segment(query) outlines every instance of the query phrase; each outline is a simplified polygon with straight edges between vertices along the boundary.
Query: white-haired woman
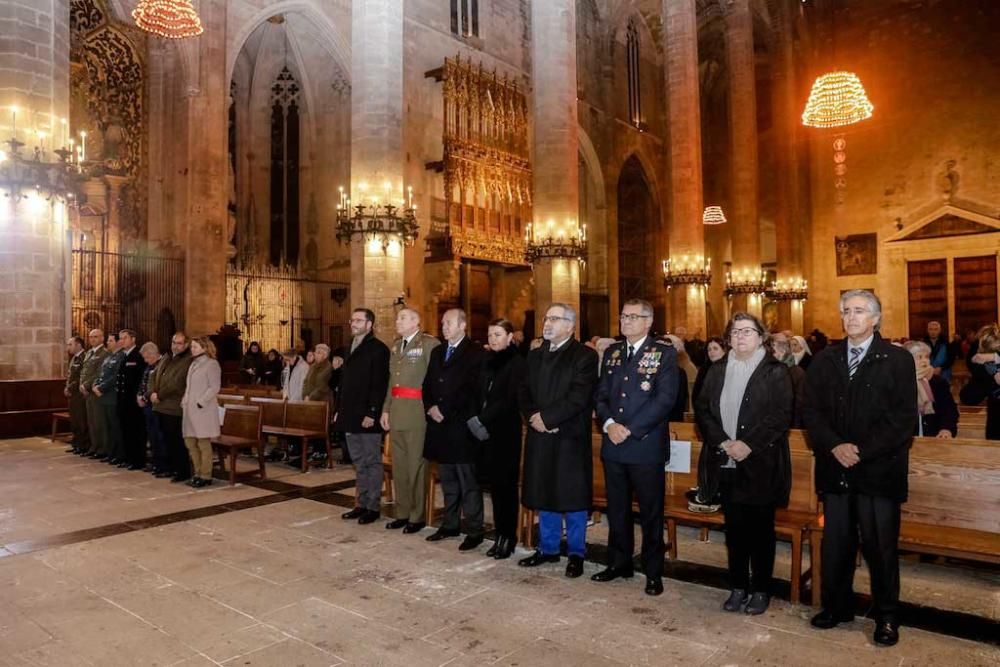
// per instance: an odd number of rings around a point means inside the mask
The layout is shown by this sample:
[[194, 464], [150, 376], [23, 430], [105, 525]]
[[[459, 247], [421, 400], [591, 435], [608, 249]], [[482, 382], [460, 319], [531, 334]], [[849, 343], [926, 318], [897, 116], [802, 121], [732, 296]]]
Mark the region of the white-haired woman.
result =
[[957, 425], [959, 414], [957, 406], [951, 394], [949, 383], [939, 375], [936, 375], [930, 361], [931, 347], [923, 341], [912, 340], [902, 345], [913, 355], [916, 367], [918, 420], [917, 436], [935, 437], [945, 439], [953, 438], [957, 433]]
[[790, 338], [790, 343], [792, 355], [794, 359], [795, 364], [805, 370], [807, 370], [812, 360], [812, 354], [806, 339], [802, 336], [795, 335]]

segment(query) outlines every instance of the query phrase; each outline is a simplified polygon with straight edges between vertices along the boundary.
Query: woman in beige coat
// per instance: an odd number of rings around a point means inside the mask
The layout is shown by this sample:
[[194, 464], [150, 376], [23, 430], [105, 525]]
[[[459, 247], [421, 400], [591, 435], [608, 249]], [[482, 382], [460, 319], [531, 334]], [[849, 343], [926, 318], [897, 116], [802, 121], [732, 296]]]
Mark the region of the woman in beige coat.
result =
[[189, 485], [198, 488], [211, 484], [213, 459], [211, 439], [220, 435], [220, 425], [217, 395], [221, 386], [221, 368], [215, 358], [216, 354], [215, 346], [207, 336], [192, 339], [190, 347], [193, 359], [188, 371], [186, 389], [181, 402], [183, 413], [182, 429], [185, 443], [191, 459], [194, 473]]

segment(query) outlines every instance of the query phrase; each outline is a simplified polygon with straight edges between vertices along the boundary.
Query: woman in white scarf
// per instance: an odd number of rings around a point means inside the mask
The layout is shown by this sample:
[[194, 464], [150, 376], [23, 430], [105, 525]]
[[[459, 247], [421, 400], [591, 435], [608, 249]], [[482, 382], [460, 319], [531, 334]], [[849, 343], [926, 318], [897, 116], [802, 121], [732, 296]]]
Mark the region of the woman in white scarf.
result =
[[803, 336], [792, 336], [790, 342], [795, 365], [800, 366], [803, 370], [807, 369], [811, 360], [811, 351], [806, 340]]
[[925, 342], [912, 340], [902, 346], [914, 356], [917, 380], [917, 403], [919, 418], [917, 428], [917, 435], [945, 439], [952, 439], [957, 433], [958, 410], [950, 391], [948, 382], [934, 373], [934, 368], [930, 362], [931, 349]]

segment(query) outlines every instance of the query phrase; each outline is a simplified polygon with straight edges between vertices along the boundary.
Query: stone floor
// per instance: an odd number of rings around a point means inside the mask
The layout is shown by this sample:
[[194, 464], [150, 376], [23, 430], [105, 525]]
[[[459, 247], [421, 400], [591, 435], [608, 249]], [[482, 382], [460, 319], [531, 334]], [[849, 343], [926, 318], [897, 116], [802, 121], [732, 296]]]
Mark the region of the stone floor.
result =
[[[395, 665], [567, 664], [716, 665], [1000, 665], [1000, 647], [904, 626], [900, 646], [882, 650], [871, 643], [872, 622], [863, 619], [824, 633], [809, 629], [810, 608], [776, 599], [767, 614], [753, 618], [720, 612], [722, 589], [668, 578], [665, 595], [654, 599], [642, 595], [642, 578], [604, 585], [562, 577], [562, 565], [523, 570], [513, 560], [495, 561], [479, 553], [459, 554], [456, 539], [430, 544], [420, 538], [345, 522], [338, 517], [352, 497], [350, 468], [319, 469], [303, 475], [283, 465], [268, 465], [272, 482], [264, 488], [217, 485], [198, 491], [63, 454], [63, 445], [36, 438], [0, 442], [0, 665]], [[904, 595], [924, 595], [987, 623], [997, 620], [1000, 580], [995, 571], [958, 569], [906, 560], [903, 571]], [[725, 556], [719, 534], [703, 544], [694, 531], [683, 533], [680, 558], [715, 570]], [[604, 542], [604, 526], [598, 523], [588, 534], [589, 543]], [[779, 553], [778, 576], [786, 576], [787, 554]], [[588, 561], [586, 575], [600, 568]]]

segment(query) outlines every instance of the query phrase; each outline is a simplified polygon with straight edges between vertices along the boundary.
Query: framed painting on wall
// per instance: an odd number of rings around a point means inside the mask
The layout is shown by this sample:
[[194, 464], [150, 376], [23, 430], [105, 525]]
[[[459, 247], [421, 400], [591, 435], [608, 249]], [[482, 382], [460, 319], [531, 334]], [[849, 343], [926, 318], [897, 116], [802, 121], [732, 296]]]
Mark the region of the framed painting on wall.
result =
[[835, 237], [836, 267], [838, 276], [844, 276], [874, 274], [877, 272], [877, 234], [871, 233]]

